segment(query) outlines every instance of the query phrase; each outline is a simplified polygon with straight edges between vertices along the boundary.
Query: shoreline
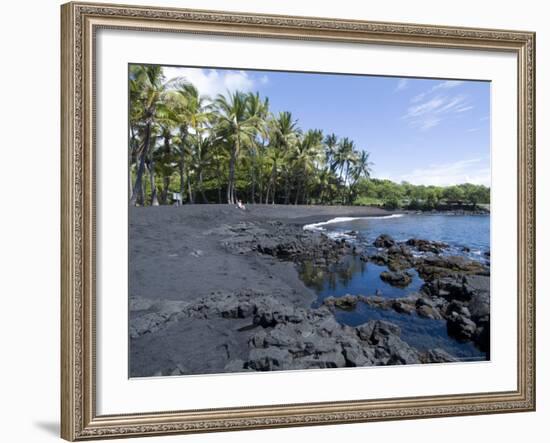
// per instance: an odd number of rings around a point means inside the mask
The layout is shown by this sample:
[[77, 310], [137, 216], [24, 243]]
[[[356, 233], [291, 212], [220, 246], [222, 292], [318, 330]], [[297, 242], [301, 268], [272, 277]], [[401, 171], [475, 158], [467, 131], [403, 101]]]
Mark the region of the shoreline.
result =
[[[131, 376], [171, 375], [328, 367], [337, 367], [451, 361], [453, 357], [438, 351], [419, 353], [400, 338], [401, 332], [395, 325], [380, 320], [355, 328], [339, 324], [335, 319], [334, 306], [310, 307], [317, 296], [299, 277], [296, 264], [308, 259], [323, 267], [357, 251], [350, 245], [304, 229], [305, 225], [337, 217], [389, 217], [397, 214], [377, 208], [361, 207], [250, 205], [245, 212], [230, 205], [190, 205], [179, 207], [130, 208], [130, 254], [129, 280], [130, 298]], [[384, 342], [380, 356], [373, 354], [375, 346], [372, 340]], [[310, 342], [304, 343], [303, 334], [313, 328]], [[366, 336], [365, 329], [373, 329]]]

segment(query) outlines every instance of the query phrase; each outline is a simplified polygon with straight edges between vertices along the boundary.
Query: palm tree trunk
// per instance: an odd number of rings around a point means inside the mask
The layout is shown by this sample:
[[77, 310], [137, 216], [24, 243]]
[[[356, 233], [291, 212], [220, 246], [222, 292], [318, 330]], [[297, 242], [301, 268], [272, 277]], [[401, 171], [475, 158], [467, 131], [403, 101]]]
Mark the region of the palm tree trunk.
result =
[[203, 173], [202, 169], [200, 169], [198, 174], [199, 184], [199, 190], [203, 203], [209, 203], [204, 191], [203, 186]]
[[259, 200], [259, 204], [263, 203], [262, 202], [263, 188], [263, 178], [261, 172], [261, 170], [259, 174], [258, 192]]
[[344, 196], [344, 203], [349, 203], [350, 192], [350, 188], [346, 186], [349, 176], [349, 162], [346, 169], [345, 179]]
[[217, 174], [218, 190], [217, 188], [218, 196], [218, 203], [222, 205], [222, 176], [219, 158], [215, 158], [215, 159]]
[[274, 161], [272, 168], [266, 192], [265, 200], [265, 204], [269, 204], [269, 195], [273, 185], [274, 185], [275, 180], [276, 168], [276, 164]]
[[170, 176], [164, 174], [163, 179], [163, 186], [160, 195], [160, 203], [164, 205], [168, 203], [168, 191], [170, 183]]
[[235, 204], [234, 185], [234, 181], [236, 160], [237, 154], [239, 150], [240, 144], [239, 138], [237, 135], [235, 142], [235, 144], [231, 153], [229, 168], [229, 173], [227, 193], [227, 204]]
[[142, 179], [145, 167], [145, 160], [147, 153], [149, 149], [151, 126], [149, 121], [146, 126], [145, 133], [145, 138], [143, 148], [139, 156], [139, 163], [138, 168], [136, 172], [136, 179], [132, 193], [132, 196], [130, 200], [131, 205], [144, 205], [144, 194], [142, 189], [143, 187]]
[[179, 169], [180, 181], [179, 191], [180, 195], [180, 203], [183, 203], [183, 198], [185, 193], [185, 189], [184, 166], [185, 168], [184, 161], [183, 157], [182, 155], [178, 164]]
[[290, 184], [289, 175], [288, 171], [285, 171], [285, 199], [284, 204], [289, 204], [290, 196]]
[[226, 192], [227, 202], [228, 204], [232, 204], [234, 203], [233, 198], [233, 183], [235, 164], [235, 150], [232, 150], [230, 159], [229, 170], [229, 174], [227, 188]]
[[302, 190], [303, 204], [307, 204], [307, 170], [305, 164], [304, 166], [302, 182]]
[[131, 205], [143, 205], [142, 177], [145, 167], [145, 156], [143, 152], [139, 156], [139, 160], [138, 167], [136, 173], [136, 179], [134, 185], [130, 202]]
[[181, 137], [180, 146], [180, 156], [178, 164], [180, 177], [180, 184], [179, 188], [180, 198], [180, 203], [183, 204], [183, 201], [186, 190], [185, 189], [185, 147], [187, 135], [187, 131], [185, 127], [181, 127], [180, 130]]
[[189, 201], [190, 204], [194, 204], [194, 197], [192, 189], [190, 173], [188, 171], [187, 178], [187, 189]]
[[151, 206], [159, 206], [159, 205], [155, 180], [154, 162], [152, 159], [149, 164], [149, 174], [151, 193]]
[[132, 176], [132, 167], [135, 155], [135, 153], [138, 149], [139, 143], [136, 136], [136, 132], [133, 126], [130, 126], [131, 132], [131, 136], [130, 147], [128, 153], [128, 183], [129, 201], [132, 201], [133, 196], [134, 192], [133, 193]]
[[130, 153], [129, 157], [128, 176], [128, 191], [129, 195], [128, 197], [130, 202], [132, 201], [133, 197], [132, 175], [132, 156]]
[[251, 199], [250, 199], [252, 204], [255, 204], [255, 190], [256, 180], [256, 176], [254, 168], [253, 168], [252, 172], [251, 183]]

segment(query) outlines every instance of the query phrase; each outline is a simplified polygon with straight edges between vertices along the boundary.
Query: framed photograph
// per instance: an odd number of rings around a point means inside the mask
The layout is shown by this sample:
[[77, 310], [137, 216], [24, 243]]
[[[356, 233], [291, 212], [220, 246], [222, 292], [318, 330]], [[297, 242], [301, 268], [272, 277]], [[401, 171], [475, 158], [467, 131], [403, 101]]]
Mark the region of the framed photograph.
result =
[[535, 410], [535, 35], [531, 32], [82, 3], [62, 5], [62, 393], [62, 438], [74, 440], [528, 411]]

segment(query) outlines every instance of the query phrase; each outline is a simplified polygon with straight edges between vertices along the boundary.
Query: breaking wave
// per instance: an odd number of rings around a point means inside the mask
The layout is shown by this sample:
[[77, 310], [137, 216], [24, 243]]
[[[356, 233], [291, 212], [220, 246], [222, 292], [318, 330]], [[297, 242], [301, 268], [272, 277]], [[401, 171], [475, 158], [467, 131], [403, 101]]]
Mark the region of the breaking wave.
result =
[[317, 231], [324, 231], [323, 226], [330, 224], [340, 223], [345, 222], [356, 220], [386, 219], [403, 217], [406, 214], [390, 214], [392, 215], [380, 216], [354, 217], [337, 217], [324, 222], [315, 223], [311, 224], [308, 224], [303, 227], [304, 230]]

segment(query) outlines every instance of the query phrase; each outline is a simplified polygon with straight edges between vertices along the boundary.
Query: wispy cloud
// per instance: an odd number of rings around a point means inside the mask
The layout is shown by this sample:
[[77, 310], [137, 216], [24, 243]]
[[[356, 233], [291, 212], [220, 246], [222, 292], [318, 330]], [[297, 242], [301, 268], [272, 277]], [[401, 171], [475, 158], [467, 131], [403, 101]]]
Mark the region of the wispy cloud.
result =
[[433, 86], [425, 92], [416, 95], [411, 98], [411, 103], [415, 103], [421, 101], [426, 97], [436, 91], [441, 90], [448, 90], [459, 86], [463, 84], [463, 81], [453, 80], [449, 80], [447, 81], [443, 81]]
[[398, 92], [403, 90], [407, 88], [408, 84], [408, 79], [400, 79], [397, 84], [394, 90], [394, 92]]
[[463, 81], [448, 80], [437, 83], [428, 90], [412, 97], [406, 113], [403, 118], [409, 121], [410, 126], [425, 131], [430, 129], [440, 124], [446, 115], [461, 113], [471, 110], [474, 107], [468, 103], [468, 96], [461, 94], [455, 95], [451, 95], [445, 92], [462, 85]]
[[438, 95], [419, 103], [415, 103], [409, 106], [403, 118], [407, 120], [411, 127], [418, 128], [423, 131], [430, 129], [440, 124], [449, 115], [466, 112], [474, 107], [467, 103], [467, 97], [463, 95], [450, 96], [446, 95]]
[[442, 89], [449, 89], [457, 87], [463, 84], [464, 83], [463, 81], [453, 80], [449, 80], [438, 83], [431, 88], [430, 92], [433, 92]]
[[427, 93], [421, 93], [412, 97], [410, 101], [412, 103], [416, 103], [421, 101], [426, 97]]
[[[197, 87], [201, 94], [214, 98], [218, 94], [224, 94], [228, 91], [232, 92], [239, 90], [244, 92], [253, 91], [257, 86], [257, 82], [250, 74], [245, 71], [230, 71], [211, 69], [191, 68], [163, 67], [163, 73], [167, 79], [178, 77], [183, 77]], [[259, 81], [262, 84], [266, 84], [269, 80], [265, 74]]]
[[410, 172], [396, 176], [386, 177], [396, 181], [406, 181], [415, 184], [446, 186], [465, 183], [480, 184], [490, 186], [490, 169], [487, 158], [474, 158], [448, 163], [432, 164], [426, 167], [414, 169]]

